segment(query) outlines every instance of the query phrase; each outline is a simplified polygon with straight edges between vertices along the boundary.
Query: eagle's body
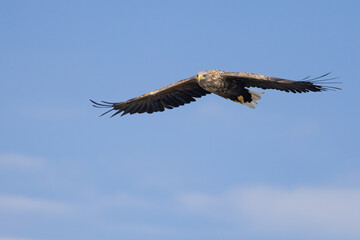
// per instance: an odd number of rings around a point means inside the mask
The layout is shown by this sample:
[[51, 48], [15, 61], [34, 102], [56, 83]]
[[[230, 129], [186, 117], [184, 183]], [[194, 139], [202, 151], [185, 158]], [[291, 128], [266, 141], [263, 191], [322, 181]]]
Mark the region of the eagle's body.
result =
[[137, 113], [151, 113], [165, 110], [165, 108], [171, 109], [191, 102], [207, 94], [213, 93], [236, 102], [240, 103], [254, 109], [254, 104], [257, 104], [261, 97], [259, 96], [264, 93], [248, 89], [250, 87], [255, 87], [265, 89], [274, 89], [289, 92], [297, 93], [310, 92], [308, 91], [316, 92], [339, 89], [339, 88], [320, 85], [314, 83], [324, 83], [323, 81], [333, 79], [321, 79], [329, 74], [327, 74], [310, 80], [296, 81], [243, 72], [227, 72], [218, 70], [200, 71], [196, 76], [182, 80], [160, 89], [142, 95], [124, 102], [114, 103], [105, 102], [99, 103], [92, 101], [95, 107], [112, 108], [103, 115], [113, 110], [117, 111], [112, 116], [116, 115], [123, 112], [121, 115]]

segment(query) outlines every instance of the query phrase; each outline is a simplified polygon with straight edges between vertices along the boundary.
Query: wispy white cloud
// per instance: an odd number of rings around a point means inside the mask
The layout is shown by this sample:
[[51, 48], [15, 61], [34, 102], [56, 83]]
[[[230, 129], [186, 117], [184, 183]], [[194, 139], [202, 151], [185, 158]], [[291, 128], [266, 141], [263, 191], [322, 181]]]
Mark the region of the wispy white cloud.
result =
[[1, 237], [0, 235], [0, 240], [32, 240], [28, 238], [16, 237]]
[[25, 169], [31, 169], [44, 167], [45, 161], [42, 159], [34, 157], [25, 156], [20, 154], [0, 153], [0, 167], [20, 168]]
[[173, 234], [178, 232], [178, 230], [176, 229], [172, 229], [168, 227], [159, 226], [147, 224], [132, 224], [134, 225], [128, 224], [116, 224], [115, 227], [120, 230], [126, 232], [137, 233], [155, 235], [175, 235]]
[[53, 201], [47, 199], [33, 198], [20, 196], [0, 195], [0, 211], [24, 212], [32, 212], [61, 213], [68, 212], [71, 208], [71, 206], [67, 204], [61, 202]]
[[250, 188], [234, 189], [218, 195], [213, 195], [200, 193], [196, 193], [181, 195], [178, 199], [183, 206], [192, 213], [217, 217], [219, 221], [225, 221], [230, 219], [249, 223], [252, 230], [257, 232], [288, 233], [297, 233], [313, 235], [331, 235], [356, 237], [360, 237], [360, 189], [333, 189], [311, 188], [299, 188], [291, 190], [284, 189], [264, 188]]

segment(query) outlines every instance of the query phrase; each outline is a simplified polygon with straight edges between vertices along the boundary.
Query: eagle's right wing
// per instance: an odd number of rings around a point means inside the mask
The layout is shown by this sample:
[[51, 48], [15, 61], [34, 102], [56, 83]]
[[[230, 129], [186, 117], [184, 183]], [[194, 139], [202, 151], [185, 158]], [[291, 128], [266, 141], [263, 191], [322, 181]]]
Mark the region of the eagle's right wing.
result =
[[195, 98], [199, 98], [209, 93], [200, 86], [195, 76], [182, 80], [162, 88], [142, 95], [123, 102], [114, 103], [102, 101], [102, 103], [96, 102], [90, 99], [94, 107], [105, 108], [113, 108], [108, 111], [102, 114], [101, 116], [113, 110], [117, 111], [110, 117], [112, 117], [122, 112], [122, 116], [129, 113], [131, 114], [138, 113], [145, 113], [143, 112], [151, 113], [160, 111], [161, 112], [165, 110], [165, 108], [170, 109], [195, 101]]

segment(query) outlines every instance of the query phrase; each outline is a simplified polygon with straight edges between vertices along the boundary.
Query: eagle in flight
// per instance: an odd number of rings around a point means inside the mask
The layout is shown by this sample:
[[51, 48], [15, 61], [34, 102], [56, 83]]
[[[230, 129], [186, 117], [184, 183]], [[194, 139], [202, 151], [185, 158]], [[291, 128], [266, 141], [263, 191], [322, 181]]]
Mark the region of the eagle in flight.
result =
[[340, 90], [340, 88], [321, 85], [324, 83], [335, 83], [333, 82], [325, 82], [333, 79], [324, 79], [329, 73], [323, 75], [312, 79], [308, 77], [300, 81], [296, 81], [245, 72], [229, 72], [217, 70], [209, 70], [200, 72], [194, 76], [174, 83], [165, 87], [147, 93], [123, 102], [112, 103], [103, 101], [99, 103], [90, 99], [94, 107], [103, 108], [112, 108], [100, 116], [112, 111], [116, 111], [111, 117], [120, 113], [125, 114], [162, 112], [166, 109], [170, 109], [178, 107], [197, 100], [194, 99], [213, 93], [222, 97], [244, 105], [251, 108], [255, 108], [253, 104], [257, 104], [260, 99], [263, 92], [252, 90], [247, 88], [254, 87], [264, 89], [273, 89], [282, 91], [295, 93], [316, 92], [331, 90]]

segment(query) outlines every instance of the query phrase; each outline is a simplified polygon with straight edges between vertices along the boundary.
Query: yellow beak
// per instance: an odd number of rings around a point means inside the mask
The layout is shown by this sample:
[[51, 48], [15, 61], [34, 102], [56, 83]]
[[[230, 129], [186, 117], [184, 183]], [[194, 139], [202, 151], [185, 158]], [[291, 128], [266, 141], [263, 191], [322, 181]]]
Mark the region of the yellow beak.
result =
[[199, 83], [202, 77], [200, 74], [198, 77], [198, 78]]

